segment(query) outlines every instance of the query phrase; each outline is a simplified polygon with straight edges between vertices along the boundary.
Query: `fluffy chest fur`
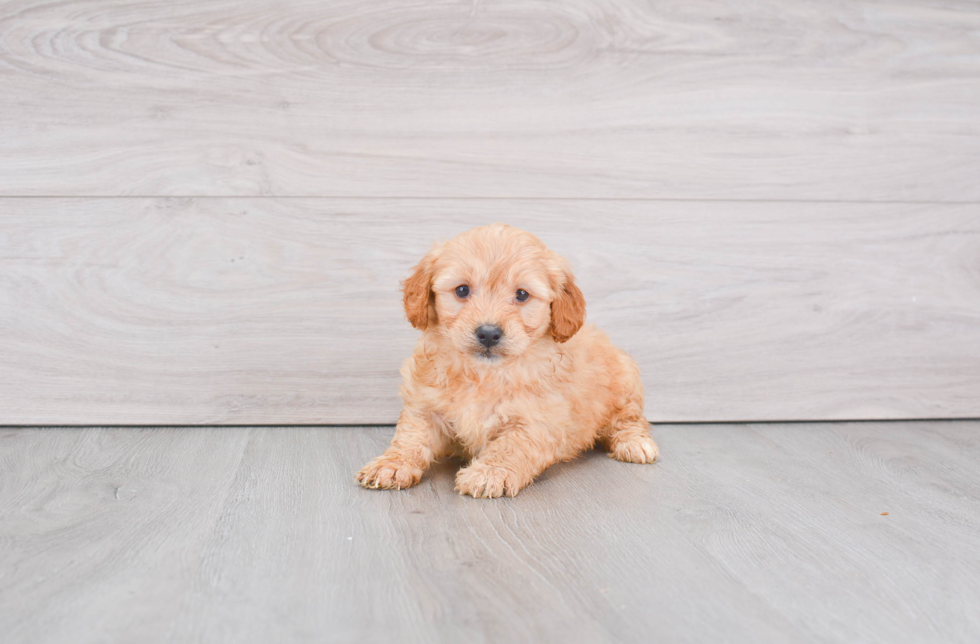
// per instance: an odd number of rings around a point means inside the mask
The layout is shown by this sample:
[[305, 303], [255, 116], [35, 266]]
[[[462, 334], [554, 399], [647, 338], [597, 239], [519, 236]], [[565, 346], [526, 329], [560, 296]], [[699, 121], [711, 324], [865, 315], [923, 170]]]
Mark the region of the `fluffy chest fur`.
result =
[[438, 340], [423, 340], [410, 362], [416, 388], [408, 394], [415, 400], [424, 399], [429, 410], [441, 423], [444, 432], [461, 446], [469, 455], [476, 456], [493, 440], [502, 433], [540, 421], [560, 422], [571, 410], [575, 402], [567, 400], [568, 384], [573, 375], [574, 360], [568, 349], [552, 344], [533, 348], [526, 355], [505, 364], [472, 365], [439, 345]]

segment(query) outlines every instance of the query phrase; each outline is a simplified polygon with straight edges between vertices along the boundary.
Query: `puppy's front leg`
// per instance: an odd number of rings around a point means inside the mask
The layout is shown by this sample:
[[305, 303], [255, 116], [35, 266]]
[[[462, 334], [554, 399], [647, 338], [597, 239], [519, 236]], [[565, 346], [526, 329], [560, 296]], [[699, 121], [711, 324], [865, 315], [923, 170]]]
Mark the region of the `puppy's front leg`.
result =
[[532, 482], [537, 475], [559, 460], [557, 443], [550, 439], [551, 433], [544, 428], [535, 428], [521, 423], [504, 428], [499, 436], [490, 441], [477, 459], [456, 474], [456, 489], [462, 494], [467, 494], [477, 498], [492, 498], [507, 495], [512, 497]]
[[401, 489], [413, 486], [419, 482], [423, 473], [435, 458], [446, 451], [448, 441], [440, 429], [434, 426], [429, 415], [405, 408], [402, 412], [397, 423], [395, 435], [384, 453], [367, 464], [357, 475], [357, 480], [363, 487], [375, 489]]

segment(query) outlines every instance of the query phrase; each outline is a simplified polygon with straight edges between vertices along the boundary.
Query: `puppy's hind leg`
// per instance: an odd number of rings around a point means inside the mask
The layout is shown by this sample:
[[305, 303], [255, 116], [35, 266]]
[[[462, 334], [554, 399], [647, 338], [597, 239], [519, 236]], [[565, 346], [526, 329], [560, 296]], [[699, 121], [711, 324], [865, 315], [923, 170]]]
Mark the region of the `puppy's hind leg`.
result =
[[610, 435], [606, 437], [602, 441], [606, 448], [608, 456], [617, 460], [625, 462], [645, 464], [653, 463], [659, 458], [659, 449], [649, 433], [648, 424], [645, 420], [616, 423], [614, 424]]
[[615, 415], [607, 428], [600, 434], [600, 441], [606, 449], [609, 457], [625, 462], [645, 464], [654, 463], [659, 455], [659, 449], [649, 433], [649, 424], [642, 414], [643, 403], [642, 394], [633, 393], [623, 408]]
[[649, 433], [649, 425], [643, 414], [644, 403], [643, 386], [639, 370], [635, 362], [623, 353], [620, 362], [622, 370], [613, 382], [619, 385], [618, 393], [619, 402], [608, 424], [599, 433], [598, 440], [606, 449], [609, 457], [625, 462], [646, 464], [655, 462], [659, 455], [659, 450]]
[[446, 453], [450, 447], [450, 442], [440, 427], [435, 426], [432, 419], [423, 414], [415, 413], [407, 408], [400, 415], [395, 434], [389, 446], [384, 453], [367, 464], [357, 475], [357, 480], [363, 487], [375, 489], [401, 489], [411, 487], [419, 482], [423, 473], [427, 469], [434, 459]]

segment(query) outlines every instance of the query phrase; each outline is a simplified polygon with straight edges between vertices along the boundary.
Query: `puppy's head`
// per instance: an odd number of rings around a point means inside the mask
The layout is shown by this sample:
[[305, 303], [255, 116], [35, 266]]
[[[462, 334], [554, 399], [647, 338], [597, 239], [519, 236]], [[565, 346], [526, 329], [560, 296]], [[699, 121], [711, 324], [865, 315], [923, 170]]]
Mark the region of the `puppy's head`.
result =
[[415, 328], [444, 334], [457, 350], [476, 361], [489, 364], [520, 355], [535, 341], [565, 342], [577, 332], [585, 320], [585, 302], [565, 260], [551, 251], [534, 235], [502, 224], [496, 224], [467, 231], [433, 250], [414, 268], [413, 273], [404, 283], [404, 304], [408, 318]]

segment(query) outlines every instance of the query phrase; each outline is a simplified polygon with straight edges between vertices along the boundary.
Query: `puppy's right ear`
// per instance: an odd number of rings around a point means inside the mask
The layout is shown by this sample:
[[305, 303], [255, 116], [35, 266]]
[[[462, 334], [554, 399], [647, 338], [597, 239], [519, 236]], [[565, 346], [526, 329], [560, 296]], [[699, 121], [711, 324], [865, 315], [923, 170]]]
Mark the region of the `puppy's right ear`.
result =
[[414, 267], [412, 275], [402, 283], [404, 306], [407, 317], [413, 327], [424, 331], [430, 324], [435, 324], [436, 320], [434, 297], [431, 289], [434, 270], [435, 257], [433, 251], [426, 255], [419, 264]]

